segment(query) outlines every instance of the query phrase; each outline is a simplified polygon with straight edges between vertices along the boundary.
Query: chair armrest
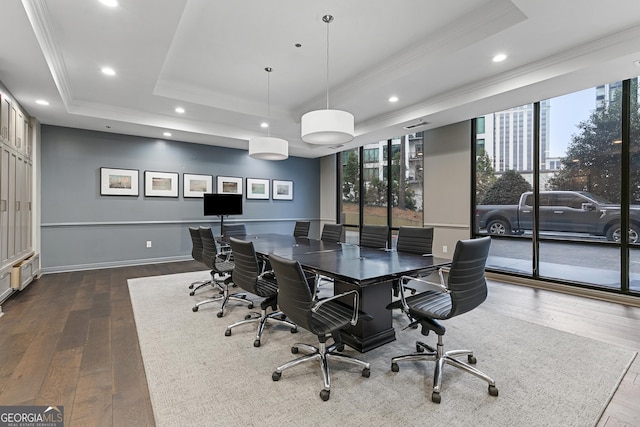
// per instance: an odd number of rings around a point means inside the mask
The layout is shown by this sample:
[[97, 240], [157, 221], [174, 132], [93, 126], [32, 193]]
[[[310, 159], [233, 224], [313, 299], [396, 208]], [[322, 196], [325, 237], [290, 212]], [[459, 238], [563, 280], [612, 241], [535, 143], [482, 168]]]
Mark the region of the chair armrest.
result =
[[258, 275], [258, 279], [273, 280], [275, 280], [275, 274], [273, 270], [267, 270], [262, 272]]
[[421, 278], [409, 276], [402, 276], [400, 282], [400, 294], [402, 306], [402, 312], [408, 313], [409, 308], [406, 299], [404, 291], [405, 287], [408, 283], [412, 281], [420, 283], [422, 286], [434, 291], [444, 293], [448, 293], [450, 292], [445, 283], [443, 270], [449, 271], [450, 267], [442, 267], [438, 270], [441, 282], [439, 283], [434, 282], [426, 280]]
[[216, 258], [222, 261], [226, 262], [230, 261], [232, 256], [232, 252], [230, 250], [228, 251], [223, 251], [219, 252], [216, 254]]
[[358, 323], [359, 303], [359, 295], [356, 290], [352, 290], [334, 296], [323, 299], [315, 303], [311, 310], [314, 313], [316, 313], [322, 305], [328, 302], [353, 294], [353, 300], [352, 305], [353, 309], [353, 313], [351, 321], [351, 325], [354, 326]]

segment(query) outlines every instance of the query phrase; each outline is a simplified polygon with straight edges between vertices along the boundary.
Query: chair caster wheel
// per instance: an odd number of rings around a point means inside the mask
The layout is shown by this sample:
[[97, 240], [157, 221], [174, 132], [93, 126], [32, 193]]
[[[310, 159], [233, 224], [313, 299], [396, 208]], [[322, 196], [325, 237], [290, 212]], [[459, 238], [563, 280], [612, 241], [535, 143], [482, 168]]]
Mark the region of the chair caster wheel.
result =
[[221, 311], [216, 314], [218, 318], [219, 318], [223, 317], [224, 313]]
[[393, 362], [391, 366], [391, 370], [394, 372], [399, 372], [399, 365], [397, 363]]
[[194, 306], [192, 309], [193, 312], [197, 312], [199, 308], [198, 306]]
[[291, 333], [294, 334], [292, 333], [297, 333], [298, 331], [299, 330], [295, 327], [292, 327], [290, 330]]
[[440, 393], [433, 392], [431, 398], [432, 402], [439, 404], [441, 403], [441, 398]]
[[498, 396], [498, 391], [497, 387], [493, 385], [489, 385], [488, 390], [489, 394], [492, 396]]
[[278, 318], [283, 321], [287, 320], [286, 319], [286, 315], [282, 314], [284, 315], [282, 315]]
[[231, 336], [231, 330], [226, 330], [225, 332], [225, 336]]
[[248, 309], [252, 309], [254, 307], [253, 303], [248, 304]]
[[187, 288], [192, 289], [194, 288], [194, 284], [190, 284], [192, 285], [188, 285], [190, 286]]
[[336, 347], [336, 351], [341, 352], [343, 352], [345, 348], [344, 344], [341, 344]]
[[189, 293], [190, 296], [194, 296], [195, 295], [195, 291], [193, 291]]
[[244, 319], [247, 320], [251, 319], [252, 316], [249, 314], [245, 316]]
[[416, 352], [420, 352], [421, 353], [425, 351], [425, 349], [421, 346], [417, 344], [416, 345]]
[[279, 381], [279, 380], [281, 377], [281, 373], [274, 371], [272, 374], [272, 380], [275, 381]]
[[468, 363], [471, 364], [475, 364], [477, 363], [477, 359], [474, 356], [470, 355], [468, 357]]
[[254, 347], [260, 347], [261, 343], [260, 340], [255, 340], [253, 344]]
[[324, 390], [324, 389], [320, 391], [320, 396], [323, 401], [328, 401], [330, 397], [330, 391], [328, 390]]
[[291, 353], [294, 354], [298, 354], [299, 350], [299, 348], [294, 346], [295, 347], [291, 347]]
[[364, 368], [362, 371], [362, 377], [369, 378], [370, 376], [370, 369], [368, 368]]

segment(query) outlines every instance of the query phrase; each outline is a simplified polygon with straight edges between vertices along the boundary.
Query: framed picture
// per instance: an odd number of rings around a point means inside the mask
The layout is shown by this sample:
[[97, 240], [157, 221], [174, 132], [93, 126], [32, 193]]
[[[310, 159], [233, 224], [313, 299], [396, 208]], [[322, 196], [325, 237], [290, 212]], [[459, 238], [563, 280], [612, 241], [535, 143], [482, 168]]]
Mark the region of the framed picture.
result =
[[275, 200], [293, 200], [293, 181], [273, 180], [272, 198]]
[[246, 178], [246, 199], [269, 199], [270, 195], [270, 188], [268, 179], [264, 179]]
[[217, 176], [217, 194], [243, 194], [242, 182], [243, 178], [239, 177], [233, 177]]
[[144, 182], [145, 180], [145, 196], [154, 197], [178, 197], [178, 173], [145, 171]]
[[206, 175], [189, 174], [183, 173], [183, 197], [188, 198], [203, 198], [203, 193], [212, 193], [212, 176]]
[[138, 182], [139, 170], [104, 168], [100, 168], [100, 195], [114, 195], [135, 196], [139, 196], [139, 186]]

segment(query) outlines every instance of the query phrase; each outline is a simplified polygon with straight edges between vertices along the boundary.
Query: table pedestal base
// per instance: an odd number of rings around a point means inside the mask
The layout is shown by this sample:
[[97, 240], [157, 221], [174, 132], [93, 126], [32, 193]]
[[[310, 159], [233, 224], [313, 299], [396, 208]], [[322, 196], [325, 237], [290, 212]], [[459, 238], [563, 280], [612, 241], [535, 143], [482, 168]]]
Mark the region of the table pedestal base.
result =
[[[362, 287], [349, 283], [336, 280], [334, 284], [334, 293], [338, 294], [352, 290], [358, 291], [360, 298], [360, 311], [372, 317], [368, 319], [360, 319], [356, 325], [341, 330], [341, 336], [344, 343], [361, 352], [366, 352], [395, 340], [395, 332], [392, 323], [392, 312], [385, 307], [391, 302], [392, 288], [392, 281], [384, 282]], [[348, 298], [343, 301], [351, 306], [352, 298]]]

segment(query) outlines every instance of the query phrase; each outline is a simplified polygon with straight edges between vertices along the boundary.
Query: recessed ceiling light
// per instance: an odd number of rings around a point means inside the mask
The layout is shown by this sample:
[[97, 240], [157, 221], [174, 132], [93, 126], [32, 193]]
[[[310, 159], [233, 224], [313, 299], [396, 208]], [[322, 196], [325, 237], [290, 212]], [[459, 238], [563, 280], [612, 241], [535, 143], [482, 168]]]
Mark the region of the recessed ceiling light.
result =
[[115, 70], [109, 67], [103, 67], [101, 70], [103, 74], [111, 76], [113, 76], [116, 74]]
[[162, 134], [166, 137], [170, 137], [173, 135], [169, 132], [165, 132]]
[[493, 57], [493, 62], [500, 62], [504, 61], [507, 57], [507, 55], [502, 53], [498, 54]]
[[51, 104], [49, 102], [45, 100], [40, 99], [35, 101], [37, 102], [36, 103], [40, 105], [47, 106]]
[[260, 124], [261, 128], [267, 128], [269, 127], [269, 123], [265, 122], [263, 122]]
[[117, 7], [118, 5], [118, 1], [116, 0], [100, 0], [100, 2], [106, 6], [111, 7]]
[[392, 103], [398, 102], [399, 98], [396, 96], [392, 96], [387, 100]]
[[175, 107], [175, 112], [180, 114], [185, 113], [185, 109], [181, 107], [177, 107], [176, 109]]

